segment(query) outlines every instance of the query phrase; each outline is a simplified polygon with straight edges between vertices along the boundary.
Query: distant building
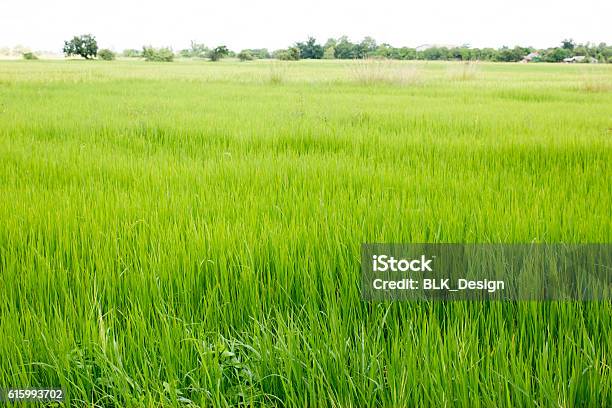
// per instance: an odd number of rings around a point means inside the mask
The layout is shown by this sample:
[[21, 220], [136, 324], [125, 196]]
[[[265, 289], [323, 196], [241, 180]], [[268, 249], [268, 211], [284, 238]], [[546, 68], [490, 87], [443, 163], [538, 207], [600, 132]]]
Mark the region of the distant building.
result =
[[563, 62], [568, 63], [596, 63], [598, 62], [596, 58], [583, 56], [575, 56], [563, 59]]
[[456, 45], [446, 44], [422, 44], [424, 45], [417, 46], [416, 49], [417, 52], [422, 51], [433, 48], [445, 48], [450, 49], [454, 48], [458, 48], [460, 47]]
[[521, 62], [525, 63], [532, 62], [537, 62], [541, 61], [541, 57], [540, 53], [536, 51], [537, 52], [532, 52], [522, 58]]

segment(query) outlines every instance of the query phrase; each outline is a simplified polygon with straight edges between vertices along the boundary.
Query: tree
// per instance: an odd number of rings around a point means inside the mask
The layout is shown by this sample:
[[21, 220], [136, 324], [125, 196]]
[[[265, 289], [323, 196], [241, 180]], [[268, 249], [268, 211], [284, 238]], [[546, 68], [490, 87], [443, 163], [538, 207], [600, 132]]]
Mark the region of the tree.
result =
[[253, 55], [250, 50], [243, 50], [236, 56], [238, 57], [240, 61], [250, 61], [254, 59]]
[[325, 48], [324, 49], [323, 59], [334, 59], [335, 57], [335, 48], [334, 46], [330, 46]]
[[116, 56], [114, 52], [108, 49], [102, 49], [98, 51], [98, 57], [103, 60], [108, 61], [114, 60]]
[[377, 49], [376, 41], [372, 37], [366, 36], [361, 42], [358, 46], [358, 50], [357, 55], [358, 58], [365, 58], [369, 56], [374, 55]]
[[190, 56], [192, 57], [205, 58], [205, 57], [210, 50], [209, 49], [205, 44], [201, 43], [197, 43], [197, 42], [192, 40], [190, 44]]
[[356, 58], [356, 51], [355, 49], [356, 45], [350, 42], [347, 36], [343, 36], [338, 39], [335, 48], [335, 57], [339, 59], [351, 59]]
[[573, 50], [576, 44], [575, 43], [573, 39], [564, 39], [562, 42], [562, 48], [568, 50]]
[[305, 43], [297, 43], [296, 46], [300, 52], [300, 58], [305, 59], [321, 59], [324, 54], [324, 50], [321, 45], [316, 43], [316, 39], [310, 36]]
[[567, 58], [571, 56], [571, 50], [565, 48], [561, 48], [557, 47], [558, 48], [554, 48], [547, 50], [544, 56], [544, 61], [547, 62], [561, 62], [566, 58]]
[[499, 51], [496, 56], [496, 60], [502, 62], [517, 62], [522, 60], [522, 58], [530, 52], [529, 50], [521, 47], [516, 46], [515, 48], [502, 47]]
[[335, 48], [337, 44], [337, 40], [333, 38], [329, 38], [324, 45], [324, 49], [326, 49], [331, 47]]
[[419, 52], [423, 59], [430, 60], [444, 60], [448, 59], [449, 53], [448, 48], [444, 47], [431, 47]]
[[65, 42], [64, 46], [63, 51], [67, 56], [77, 55], [87, 59], [93, 58], [97, 55], [98, 47], [95, 37], [90, 34], [86, 34], [88, 35], [75, 36], [70, 40]]
[[227, 47], [223, 45], [219, 46], [218, 46], [209, 52], [208, 57], [209, 57], [211, 61], [218, 61], [229, 54], [229, 51]]

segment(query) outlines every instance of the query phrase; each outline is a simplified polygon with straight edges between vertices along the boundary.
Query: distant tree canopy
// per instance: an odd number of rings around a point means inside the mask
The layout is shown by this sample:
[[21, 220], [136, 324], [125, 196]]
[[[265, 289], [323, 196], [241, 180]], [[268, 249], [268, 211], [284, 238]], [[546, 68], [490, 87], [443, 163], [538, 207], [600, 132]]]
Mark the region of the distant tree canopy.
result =
[[543, 60], [546, 62], [562, 62], [566, 58], [573, 56], [571, 50], [567, 48], [563, 47], [561, 48], [554, 48], [547, 50], [544, 54]]
[[142, 53], [140, 50], [134, 49], [125, 49], [122, 53], [123, 57], [133, 58], [137, 58], [142, 57]]
[[251, 51], [246, 49], [244, 51], [243, 49], [240, 53], [236, 54], [240, 61], [250, 61], [254, 59], [254, 57]]
[[300, 50], [297, 46], [293, 46], [283, 50], [278, 50], [274, 52], [273, 56], [276, 58], [280, 60], [289, 61], [296, 61], [300, 59]]
[[190, 48], [181, 50], [179, 51], [179, 55], [184, 58], [205, 58], [210, 50], [205, 44], [196, 42], [192, 40], [190, 44]]
[[[598, 45], [592, 44], [577, 44], [571, 39], [563, 40], [559, 47], [537, 50], [533, 48], [517, 46], [513, 47], [489, 48], [475, 48], [465, 45], [451, 47], [434, 45], [415, 48], [405, 47], [394, 47], [387, 43], [379, 44], [371, 37], [366, 37], [360, 42], [351, 42], [347, 36], [343, 36], [337, 39], [331, 38], [327, 40], [323, 46], [317, 44], [315, 39], [310, 36], [306, 42], [299, 42], [293, 47], [275, 52], [275, 57], [281, 59], [288, 60], [307, 59], [305, 58], [346, 59], [380, 58], [404, 60], [448, 60], [467, 61], [474, 60], [504, 62], [517, 62], [523, 60], [525, 56], [533, 52], [538, 51], [540, 57], [534, 60], [550, 62], [559, 62], [569, 57], [580, 55], [588, 57], [585, 61], [612, 62], [612, 46], [602, 43]], [[292, 48], [297, 48], [299, 52], [299, 59], [291, 52]]]
[[563, 49], [572, 50], [575, 48], [575, 42], [572, 40], [574, 39], [564, 39], [562, 42], [562, 47]]
[[74, 36], [71, 40], [65, 41], [63, 51], [66, 56], [70, 56], [75, 55], [80, 56], [86, 59], [90, 59], [96, 57], [98, 49], [98, 46], [95, 37], [90, 34], [86, 34], [88, 35]]
[[218, 46], [213, 49], [209, 51], [208, 56], [209, 57], [211, 61], [218, 61], [229, 54], [229, 50], [226, 46], [222, 45]]
[[[580, 44], [571, 39], [563, 39], [558, 46], [542, 49], [521, 46], [494, 48], [473, 48], [468, 45], [454, 46], [425, 45], [414, 48], [408, 47], [395, 47], [387, 43], [378, 44], [374, 38], [366, 37], [359, 42], [352, 42], [346, 35], [338, 38], [330, 38], [322, 45], [313, 37], [309, 37], [303, 42], [296, 42], [293, 46], [270, 53], [267, 48], [253, 49], [243, 49], [240, 53], [236, 54], [223, 45], [210, 49], [202, 43], [191, 41], [190, 47], [179, 51], [176, 55], [185, 58], [209, 58], [214, 62], [226, 57], [236, 57], [243, 61], [254, 59], [276, 58], [281, 60], [294, 61], [302, 59], [350, 59], [379, 58], [401, 60], [435, 60], [515, 62], [524, 60], [526, 56], [533, 53], [527, 60], [535, 62], [561, 62], [575, 56], [584, 56], [585, 58], [569, 60], [573, 62], [605, 62], [612, 63], [612, 46], [605, 43], [596, 44], [590, 43]], [[102, 59], [112, 58], [107, 49], [99, 51], [95, 38], [91, 34], [74, 37], [65, 43], [63, 52], [67, 55], [77, 55], [87, 59], [94, 58], [97, 54]], [[123, 57], [143, 57], [148, 61], [172, 61], [175, 53], [169, 48], [156, 49], [146, 45], [142, 51], [131, 49], [124, 50]]]
[[310, 36], [305, 43], [300, 42], [296, 43], [296, 46], [299, 50], [300, 54], [300, 58], [305, 59], [319, 59], [323, 58], [324, 54], [324, 49], [322, 45], [316, 43], [316, 39]]
[[156, 49], [151, 46], [144, 46], [143, 48], [142, 55], [146, 61], [163, 62], [172, 62], [174, 58], [174, 54], [171, 48], [165, 47], [160, 48]]

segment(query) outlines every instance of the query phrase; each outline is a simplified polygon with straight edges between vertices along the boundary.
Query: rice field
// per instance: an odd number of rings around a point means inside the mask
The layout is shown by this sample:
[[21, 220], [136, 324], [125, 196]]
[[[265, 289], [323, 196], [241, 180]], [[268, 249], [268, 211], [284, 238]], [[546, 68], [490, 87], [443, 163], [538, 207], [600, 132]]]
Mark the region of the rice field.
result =
[[179, 61], [171, 64], [121, 61], [0, 61], [0, 388], [60, 387], [66, 390], [65, 406], [114, 407], [264, 406], [271, 407], [519, 407], [612, 406], [612, 305], [608, 302], [365, 302], [360, 299], [360, 245], [365, 242], [612, 243], [612, 65], [411, 63], [371, 61], [234, 62]]

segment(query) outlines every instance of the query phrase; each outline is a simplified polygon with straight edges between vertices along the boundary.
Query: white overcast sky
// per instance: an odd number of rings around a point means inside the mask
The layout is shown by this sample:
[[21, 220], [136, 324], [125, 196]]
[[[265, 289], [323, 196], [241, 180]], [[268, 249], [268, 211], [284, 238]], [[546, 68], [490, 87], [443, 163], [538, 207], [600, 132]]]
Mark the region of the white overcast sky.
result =
[[144, 44], [171, 46], [176, 50], [187, 47], [192, 39], [210, 46], [224, 44], [235, 50], [264, 47], [271, 49], [283, 48], [310, 35], [323, 42], [328, 38], [345, 34], [355, 41], [369, 34], [379, 42], [387, 42], [397, 46], [417, 46], [423, 44], [468, 44], [479, 47], [487, 46], [518, 45], [544, 47], [556, 45], [564, 38], [573, 38], [579, 42], [612, 42], [612, 0], [430, 0], [408, 1], [376, 0], [315, 0], [303, 1], [281, 0], [229, 0], [213, 1], [191, 0], [0, 0], [0, 46], [24, 45], [36, 50], [61, 51], [64, 40], [75, 34], [91, 33], [96, 36], [100, 47], [108, 47], [119, 51], [125, 48], [139, 48]]

